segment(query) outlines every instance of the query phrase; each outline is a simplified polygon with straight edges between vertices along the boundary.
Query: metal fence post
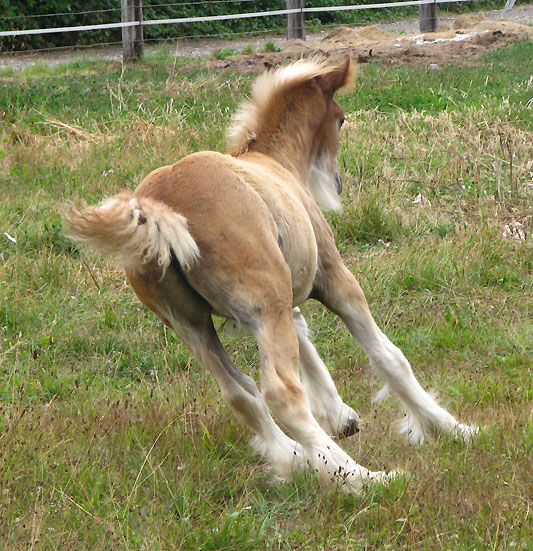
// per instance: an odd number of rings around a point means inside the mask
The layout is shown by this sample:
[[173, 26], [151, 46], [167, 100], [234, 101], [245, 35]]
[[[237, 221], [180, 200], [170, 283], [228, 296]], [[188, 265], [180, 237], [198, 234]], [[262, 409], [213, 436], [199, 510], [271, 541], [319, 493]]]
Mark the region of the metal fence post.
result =
[[139, 24], [134, 26], [122, 27], [123, 60], [127, 61], [133, 58], [141, 58], [143, 54], [143, 39], [142, 16], [142, 0], [121, 0], [121, 6], [122, 22], [138, 22]]
[[420, 32], [435, 32], [437, 28], [438, 24], [438, 6], [435, 0], [432, 4], [427, 4], [419, 5], [419, 24]]
[[286, 9], [300, 9], [300, 12], [287, 14], [287, 40], [297, 38], [304, 40], [306, 39], [305, 26], [305, 13], [302, 11], [305, 6], [305, 0], [286, 0]]

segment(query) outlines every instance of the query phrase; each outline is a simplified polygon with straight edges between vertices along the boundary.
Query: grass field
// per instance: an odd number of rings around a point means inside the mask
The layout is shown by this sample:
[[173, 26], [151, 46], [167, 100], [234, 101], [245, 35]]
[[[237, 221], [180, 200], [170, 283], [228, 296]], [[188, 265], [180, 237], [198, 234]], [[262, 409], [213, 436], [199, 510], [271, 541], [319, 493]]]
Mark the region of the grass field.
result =
[[[429, 69], [371, 64], [361, 67], [358, 90], [341, 99], [347, 114], [339, 159], [345, 176], [344, 212], [330, 217], [344, 258], [363, 286], [379, 324], [408, 357], [424, 387], [437, 390], [443, 402], [463, 421], [481, 425], [485, 430], [470, 448], [444, 439], [417, 448], [395, 434], [394, 421], [402, 414], [393, 399], [375, 409], [369, 398], [380, 386], [342, 324], [314, 302], [304, 306], [318, 349], [332, 371], [341, 394], [364, 418], [363, 430], [342, 444], [360, 463], [372, 469], [404, 468], [409, 476], [386, 487], [377, 486], [354, 497], [321, 490], [313, 477], [302, 476], [294, 483], [281, 483], [258, 461], [248, 445], [249, 433], [232, 418], [211, 378], [188, 354], [182, 344], [139, 304], [114, 261], [79, 251], [63, 236], [59, 212], [66, 201], [81, 197], [92, 203], [120, 190], [134, 188], [149, 171], [199, 149], [224, 149], [224, 130], [237, 103], [250, 90], [249, 76], [187, 71], [164, 50], [136, 65], [80, 62], [53, 68], [37, 66], [20, 73], [0, 72], [0, 550], [301, 550], [356, 551], [380, 549], [527, 550], [533, 545], [530, 513], [533, 429], [531, 403], [533, 254], [531, 237], [533, 177], [533, 43], [519, 43], [484, 57], [478, 66]], [[258, 377], [258, 355], [252, 339], [223, 334], [238, 366]]]

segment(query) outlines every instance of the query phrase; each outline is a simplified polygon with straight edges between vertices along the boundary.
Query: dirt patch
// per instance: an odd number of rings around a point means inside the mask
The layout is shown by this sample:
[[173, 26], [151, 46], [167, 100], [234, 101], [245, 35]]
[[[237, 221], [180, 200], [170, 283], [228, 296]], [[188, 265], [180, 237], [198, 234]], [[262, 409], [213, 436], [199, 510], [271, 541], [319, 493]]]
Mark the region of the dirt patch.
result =
[[468, 16], [459, 16], [451, 25], [443, 25], [434, 33], [425, 33], [401, 34], [383, 30], [376, 26], [369, 26], [358, 28], [339, 27], [325, 36], [305, 41], [297, 40], [289, 41], [282, 51], [233, 56], [222, 60], [211, 59], [202, 63], [202, 67], [224, 70], [233, 70], [245, 73], [257, 73], [262, 71], [265, 61], [276, 65], [300, 58], [318, 55], [335, 57], [347, 54], [360, 63], [378, 60], [393, 63], [420, 63], [430, 65], [442, 65], [446, 64], [465, 65], [473, 64], [478, 57], [490, 50], [500, 48], [518, 40], [533, 39], [533, 27], [509, 21], [487, 21], [482, 13]]

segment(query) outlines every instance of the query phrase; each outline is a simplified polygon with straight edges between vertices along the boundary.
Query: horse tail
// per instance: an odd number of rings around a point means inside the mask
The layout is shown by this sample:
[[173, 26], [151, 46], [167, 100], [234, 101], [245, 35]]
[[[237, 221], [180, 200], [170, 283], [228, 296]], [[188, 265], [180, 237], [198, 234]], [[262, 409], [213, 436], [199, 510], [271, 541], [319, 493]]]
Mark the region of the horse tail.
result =
[[70, 207], [63, 215], [66, 227], [66, 234], [74, 241], [80, 244], [89, 246], [103, 253], [118, 255], [125, 266], [142, 271], [146, 265], [155, 261], [165, 273], [174, 255], [182, 267], [189, 268], [201, 256], [198, 247], [189, 231], [186, 218], [179, 214], [163, 203], [147, 197], [136, 197], [131, 193], [122, 193], [106, 200], [98, 206], [89, 206], [82, 204]]

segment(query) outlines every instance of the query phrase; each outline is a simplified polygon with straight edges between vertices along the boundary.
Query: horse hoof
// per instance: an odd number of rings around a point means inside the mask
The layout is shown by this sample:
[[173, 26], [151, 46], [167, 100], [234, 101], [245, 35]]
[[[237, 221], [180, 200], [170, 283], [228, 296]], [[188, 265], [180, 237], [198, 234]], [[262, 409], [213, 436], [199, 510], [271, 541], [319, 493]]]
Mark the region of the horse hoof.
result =
[[348, 423], [344, 426], [340, 434], [339, 435], [340, 438], [346, 438], [351, 436], [359, 432], [359, 422], [357, 418], [352, 418], [354, 419], [350, 419]]

